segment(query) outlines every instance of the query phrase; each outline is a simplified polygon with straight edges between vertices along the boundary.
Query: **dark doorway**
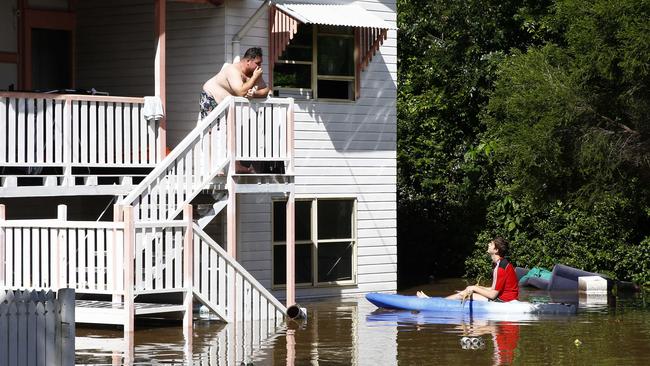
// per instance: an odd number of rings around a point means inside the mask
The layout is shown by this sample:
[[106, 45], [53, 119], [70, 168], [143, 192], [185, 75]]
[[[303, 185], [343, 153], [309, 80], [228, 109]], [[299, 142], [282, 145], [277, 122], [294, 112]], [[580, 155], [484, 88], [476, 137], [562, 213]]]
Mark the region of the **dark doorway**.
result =
[[72, 87], [72, 77], [71, 73], [72, 69], [72, 32], [66, 30], [33, 28], [32, 31], [32, 42], [31, 46], [32, 54], [32, 88], [36, 90], [41, 90], [64, 89]]

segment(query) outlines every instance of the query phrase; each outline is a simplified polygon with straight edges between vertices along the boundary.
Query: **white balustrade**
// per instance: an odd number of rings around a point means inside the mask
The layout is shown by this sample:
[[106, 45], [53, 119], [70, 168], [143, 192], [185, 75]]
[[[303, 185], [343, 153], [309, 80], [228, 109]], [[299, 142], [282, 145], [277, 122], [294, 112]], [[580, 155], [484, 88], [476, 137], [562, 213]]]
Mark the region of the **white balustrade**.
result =
[[78, 292], [104, 294], [123, 294], [123, 284], [124, 261], [115, 258], [123, 258], [124, 223], [51, 220], [2, 220], [0, 224], [0, 229], [3, 234], [0, 240], [0, 250], [4, 254], [5, 262], [4, 270], [0, 275], [0, 287], [13, 288], [46, 289], [73, 288]]
[[158, 162], [163, 144], [159, 139], [159, 122], [154, 120], [145, 120], [143, 114], [144, 98], [79, 95], [62, 95], [31, 93], [0, 92], [0, 165], [33, 168], [50, 166], [63, 167], [153, 167]]

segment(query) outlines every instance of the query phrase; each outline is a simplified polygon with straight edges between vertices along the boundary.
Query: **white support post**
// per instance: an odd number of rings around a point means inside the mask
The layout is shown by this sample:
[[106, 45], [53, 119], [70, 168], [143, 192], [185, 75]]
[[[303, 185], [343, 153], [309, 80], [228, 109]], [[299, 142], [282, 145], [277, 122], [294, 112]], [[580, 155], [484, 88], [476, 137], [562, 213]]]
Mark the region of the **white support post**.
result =
[[[107, 246], [113, 246], [113, 257], [106, 259], [112, 261], [112, 278], [112, 288], [110, 289], [113, 293], [112, 298], [112, 303], [121, 303], [123, 299], [122, 295], [116, 294], [117, 290], [118, 282], [118, 271], [116, 270], [118, 267], [118, 261], [123, 260], [116, 255], [117, 251], [117, 245], [120, 241], [117, 240], [118, 231], [115, 229], [113, 229], [113, 243], [107, 243]], [[123, 222], [123, 209], [121, 205], [115, 204], [113, 207], [113, 220], [115, 223], [119, 222]]]
[[[53, 265], [52, 281], [52, 286], [55, 291], [63, 287], [66, 283], [66, 276], [67, 268], [70, 264], [68, 262], [67, 253], [65, 250], [67, 242], [67, 228], [59, 228], [58, 231], [57, 240], [52, 244], [54, 245], [52, 255], [53, 253], [55, 259]], [[67, 221], [67, 206], [62, 204], [57, 206], [57, 220], [62, 221]]]
[[68, 96], [65, 101], [63, 112], [63, 179], [62, 186], [75, 186], [72, 175], [72, 148], [79, 148], [76, 146], [72, 146], [72, 101]]
[[[155, 57], [154, 74], [155, 72], [155, 95], [161, 98], [163, 109], [163, 113], [167, 113], [166, 104], [166, 0], [156, 0], [155, 5], [155, 29], [158, 39]], [[166, 155], [166, 115], [159, 121], [158, 138], [158, 161], [162, 161]]]
[[[0, 226], [0, 287], [5, 287], [5, 263], [6, 243], [6, 239], [5, 230], [4, 226]], [[0, 204], [0, 222], [6, 220], [6, 213], [4, 204]]]
[[[233, 176], [235, 174], [236, 144], [236, 130], [235, 109], [234, 100], [231, 100], [226, 122], [227, 126], [227, 149], [229, 157], [229, 166], [227, 180], [228, 199], [227, 212], [227, 252], [232, 258], [236, 258], [236, 243], [237, 237], [236, 233], [237, 227], [236, 196], [236, 185]], [[227, 308], [230, 310], [226, 312], [232, 321], [236, 321], [237, 317], [236, 309], [237, 307], [237, 293], [235, 277], [235, 272], [229, 269], [227, 280]]]
[[289, 307], [295, 304], [295, 194], [292, 188], [288, 197], [286, 207], [286, 306]]
[[125, 206], [123, 212], [125, 225], [124, 234], [124, 308], [125, 312], [124, 327], [124, 335], [125, 339], [130, 336], [133, 337], [135, 315], [134, 302], [134, 298], [133, 294], [134, 290], [134, 258], [135, 236], [135, 226], [132, 206]]
[[226, 122], [227, 126], [227, 146], [229, 157], [229, 164], [227, 184], [228, 194], [227, 219], [227, 253], [236, 259], [236, 231], [237, 227], [236, 210], [236, 187], [233, 175], [235, 173], [236, 145], [236, 130], [235, 111], [234, 100], [231, 100], [231, 105], [229, 106], [228, 117]]
[[193, 222], [192, 205], [186, 204], [183, 210], [183, 219], [186, 224], [186, 228], [183, 246], [184, 247], [183, 254], [184, 281], [185, 293], [184, 304], [185, 312], [183, 320], [183, 327], [186, 334], [191, 337], [192, 325], [193, 278], [193, 257], [194, 253], [193, 246]]
[[292, 97], [287, 111], [287, 156], [289, 160], [287, 174], [293, 175], [295, 167], [294, 148], [295, 145], [294, 140], [294, 102]]

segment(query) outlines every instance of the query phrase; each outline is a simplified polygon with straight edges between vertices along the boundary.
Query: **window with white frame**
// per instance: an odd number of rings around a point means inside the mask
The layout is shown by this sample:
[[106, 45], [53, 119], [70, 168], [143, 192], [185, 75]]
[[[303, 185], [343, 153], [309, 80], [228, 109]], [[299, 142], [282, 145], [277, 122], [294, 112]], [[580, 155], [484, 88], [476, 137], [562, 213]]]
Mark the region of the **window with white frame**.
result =
[[[297, 285], [311, 286], [352, 284], [356, 282], [356, 201], [350, 198], [340, 199], [306, 199], [296, 200], [295, 219], [295, 280]], [[286, 284], [286, 201], [273, 201], [273, 286], [282, 286]]]
[[302, 95], [308, 98], [320, 99], [355, 100], [355, 33], [353, 27], [304, 24], [299, 24], [296, 34], [276, 61], [273, 70], [273, 82], [276, 95]]

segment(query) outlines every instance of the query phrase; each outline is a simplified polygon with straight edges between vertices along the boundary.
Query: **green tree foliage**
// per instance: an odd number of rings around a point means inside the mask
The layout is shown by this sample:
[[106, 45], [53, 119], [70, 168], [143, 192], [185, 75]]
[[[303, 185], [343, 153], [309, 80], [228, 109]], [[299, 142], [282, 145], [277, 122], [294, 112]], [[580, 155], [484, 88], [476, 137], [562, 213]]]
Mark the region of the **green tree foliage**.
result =
[[428, 274], [453, 274], [464, 260], [467, 275], [489, 274], [489, 263], [485, 255], [485, 244], [497, 233], [512, 241], [512, 260], [519, 265], [552, 267], [556, 262], [650, 284], [650, 14], [650, 0], [459, 1], [447, 0], [398, 0], [399, 51], [398, 70], [398, 193], [400, 280], [411, 275], [424, 280]]
[[615, 277], [648, 283], [650, 276], [649, 222], [650, 164], [650, 102], [650, 1], [644, 0], [559, 0], [543, 21], [553, 36], [541, 45], [514, 52], [499, 64], [494, 90], [481, 118], [487, 128], [481, 138], [493, 143], [492, 170], [495, 184], [486, 216], [487, 226], [480, 236], [474, 254], [467, 262], [469, 275], [486, 271], [482, 248], [492, 234], [504, 232], [513, 244], [512, 256], [519, 265], [549, 267], [558, 262], [589, 270], [608, 273]]
[[485, 129], [479, 118], [480, 111], [486, 106], [501, 60], [514, 49], [524, 50], [540, 41], [540, 35], [548, 33], [548, 27], [540, 26], [540, 19], [547, 13], [548, 1], [478, 0], [398, 0], [398, 36], [399, 52], [398, 75], [398, 151], [399, 277], [403, 284], [410, 278], [423, 279], [428, 275], [462, 274], [464, 258], [470, 253], [478, 231], [485, 226], [486, 195], [493, 183], [486, 169], [493, 147], [491, 143], [480, 143], [478, 137]]

